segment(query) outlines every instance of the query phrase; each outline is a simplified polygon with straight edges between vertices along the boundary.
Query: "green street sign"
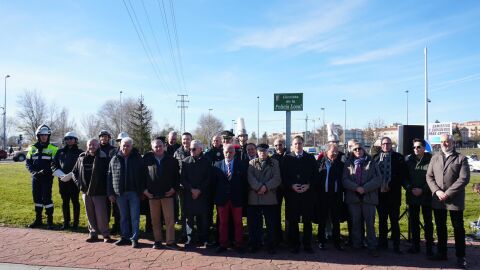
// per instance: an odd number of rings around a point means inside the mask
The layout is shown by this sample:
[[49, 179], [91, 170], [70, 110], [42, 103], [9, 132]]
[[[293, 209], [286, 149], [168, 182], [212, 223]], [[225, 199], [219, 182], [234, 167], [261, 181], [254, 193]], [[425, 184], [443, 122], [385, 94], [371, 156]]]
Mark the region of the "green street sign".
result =
[[274, 111], [303, 111], [303, 93], [277, 93], [275, 94], [274, 95]]

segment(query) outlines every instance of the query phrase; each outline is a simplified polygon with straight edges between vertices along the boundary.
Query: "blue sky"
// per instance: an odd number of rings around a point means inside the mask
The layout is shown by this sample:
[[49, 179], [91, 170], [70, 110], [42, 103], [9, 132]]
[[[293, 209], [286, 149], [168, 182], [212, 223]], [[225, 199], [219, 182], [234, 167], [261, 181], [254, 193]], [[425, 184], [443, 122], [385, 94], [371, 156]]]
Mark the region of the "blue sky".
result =
[[[232, 119], [244, 117], [248, 133], [257, 130], [257, 96], [260, 96], [260, 132], [284, 131], [285, 112], [273, 112], [273, 93], [304, 92], [304, 112], [292, 112], [292, 131], [305, 130], [305, 115], [318, 120], [322, 117], [321, 107], [325, 107], [326, 122], [344, 123], [344, 103], [340, 100], [347, 99], [347, 127], [363, 128], [371, 120], [382, 118], [387, 123], [406, 122], [406, 97], [405, 90], [409, 90], [409, 124], [424, 124], [424, 47], [428, 46], [429, 58], [430, 120], [459, 121], [479, 120], [480, 45], [480, 3], [475, 1], [206, 1], [173, 0], [183, 75], [175, 72], [160, 6], [163, 1], [10, 1], [0, 0], [0, 24], [2, 28], [0, 47], [0, 75], [9, 74], [7, 106], [9, 117], [14, 111], [16, 96], [26, 89], [36, 89], [51, 101], [68, 108], [80, 128], [80, 119], [87, 113], [95, 112], [105, 100], [119, 97], [120, 90], [128, 97], [136, 98], [143, 93], [159, 127], [167, 123], [179, 127], [180, 112], [175, 101], [178, 94], [189, 94], [186, 128], [191, 131], [197, 126], [198, 116], [210, 110], [230, 128]], [[156, 73], [137, 36], [124, 3], [135, 11], [158, 67]], [[174, 58], [178, 60], [173, 31], [170, 27]], [[169, 1], [164, 0], [166, 14], [170, 16]], [[151, 33], [146, 14], [148, 13], [155, 37]]]

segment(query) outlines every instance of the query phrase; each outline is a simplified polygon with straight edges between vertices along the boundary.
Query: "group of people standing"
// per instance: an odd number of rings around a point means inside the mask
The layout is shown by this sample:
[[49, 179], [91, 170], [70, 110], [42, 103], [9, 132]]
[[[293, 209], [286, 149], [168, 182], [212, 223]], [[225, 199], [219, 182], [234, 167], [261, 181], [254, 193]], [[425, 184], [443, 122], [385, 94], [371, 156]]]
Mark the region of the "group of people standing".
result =
[[[246, 132], [238, 131], [236, 144], [234, 134], [228, 130], [213, 136], [209, 149], [187, 132], [181, 135], [181, 144], [177, 144], [177, 134], [173, 131], [166, 137], [157, 137], [151, 141], [151, 150], [142, 156], [134, 147], [134, 141], [126, 134], [119, 134], [119, 147], [110, 146], [111, 135], [106, 131], [101, 131], [98, 139], [88, 140], [86, 152], [77, 147], [78, 138], [71, 133], [65, 135], [65, 147], [59, 150], [49, 143], [50, 129], [44, 125], [37, 129], [38, 142], [30, 147], [27, 157], [27, 167], [32, 175], [32, 187], [37, 219], [29, 226], [38, 228], [42, 223], [42, 209], [46, 209], [48, 228], [52, 228], [53, 203], [50, 197], [53, 175], [58, 176], [63, 203], [64, 228], [70, 227], [69, 200], [74, 204], [73, 227], [78, 227], [79, 212], [78, 193], [82, 193], [88, 220], [89, 242], [97, 241], [100, 234], [105, 242], [113, 242], [109, 230], [110, 211], [118, 207], [121, 237], [115, 245], [131, 244], [134, 249], [138, 247], [140, 211], [140, 200], [148, 200], [154, 239], [153, 248], [185, 249], [214, 246], [219, 254], [232, 246], [239, 252], [257, 252], [263, 245], [269, 254], [274, 254], [279, 244], [285, 240], [291, 253], [298, 253], [302, 247], [305, 252], [313, 254], [312, 223], [318, 223], [318, 247], [325, 250], [327, 241], [326, 228], [330, 227], [334, 248], [344, 250], [340, 235], [340, 222], [345, 218], [348, 222], [350, 244], [354, 250], [366, 246], [372, 256], [378, 256], [378, 249], [388, 249], [389, 222], [394, 252], [401, 255], [399, 223], [402, 189], [406, 190], [412, 236], [412, 244], [408, 253], [420, 253], [420, 209], [423, 215], [427, 257], [437, 260], [447, 260], [447, 237], [446, 218], [449, 211], [454, 229], [457, 265], [465, 268], [465, 235], [463, 220], [465, 189], [470, 177], [466, 157], [455, 151], [451, 136], [442, 136], [441, 151], [434, 156], [425, 152], [425, 142], [419, 138], [413, 141], [413, 153], [405, 158], [392, 149], [392, 141], [387, 136], [381, 139], [381, 152], [373, 156], [368, 155], [362, 145], [353, 139], [349, 141], [344, 154], [339, 150], [338, 141], [329, 141], [324, 155], [317, 158], [303, 150], [304, 139], [300, 136], [294, 137], [290, 149], [280, 137], [274, 141], [275, 152], [271, 157], [268, 153], [269, 145], [249, 143]], [[436, 222], [438, 240], [437, 253], [433, 252], [433, 232], [432, 211]], [[180, 222], [182, 228], [180, 240], [175, 239], [175, 222]], [[244, 243], [243, 218], [247, 216], [248, 242]], [[282, 228], [282, 204], [284, 200], [286, 240]], [[375, 219], [378, 213], [379, 221], [378, 240], [375, 228]], [[303, 236], [300, 240], [299, 222], [303, 222]], [[264, 220], [266, 229], [265, 242], [263, 233]], [[162, 232], [163, 224], [166, 231], [164, 238]], [[185, 245], [181, 248], [176, 242], [181, 242]]]

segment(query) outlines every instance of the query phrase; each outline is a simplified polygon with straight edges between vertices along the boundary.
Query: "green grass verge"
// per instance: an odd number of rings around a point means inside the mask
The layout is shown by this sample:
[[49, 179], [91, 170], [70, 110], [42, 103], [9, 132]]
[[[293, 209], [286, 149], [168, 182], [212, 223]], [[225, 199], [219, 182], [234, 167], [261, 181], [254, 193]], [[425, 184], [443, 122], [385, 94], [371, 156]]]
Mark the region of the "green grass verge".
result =
[[[34, 208], [31, 190], [31, 178], [25, 167], [24, 162], [0, 164], [0, 226], [23, 227], [32, 222], [34, 218]], [[464, 214], [466, 233], [470, 232], [469, 222], [477, 220], [480, 214], [480, 196], [472, 191], [472, 183], [480, 183], [480, 174], [472, 174], [471, 181], [467, 187], [466, 204], [466, 208]], [[54, 179], [52, 195], [55, 206], [54, 217], [54, 223], [58, 225], [62, 224], [63, 220], [61, 206], [61, 199], [58, 188], [58, 180]], [[80, 230], [84, 231], [87, 225], [87, 221], [82, 201], [81, 203]], [[408, 229], [408, 224], [405, 216], [400, 222], [401, 231], [406, 236]], [[347, 234], [347, 227], [345, 222], [341, 224], [342, 234]], [[145, 217], [141, 217], [141, 228], [145, 227]], [[401, 208], [401, 213], [406, 208], [404, 203]], [[452, 232], [452, 226], [448, 225], [450, 233]], [[314, 235], [317, 231], [316, 227], [314, 224]], [[285, 226], [283, 221], [282, 227]], [[284, 222], [284, 217], [281, 218]]]

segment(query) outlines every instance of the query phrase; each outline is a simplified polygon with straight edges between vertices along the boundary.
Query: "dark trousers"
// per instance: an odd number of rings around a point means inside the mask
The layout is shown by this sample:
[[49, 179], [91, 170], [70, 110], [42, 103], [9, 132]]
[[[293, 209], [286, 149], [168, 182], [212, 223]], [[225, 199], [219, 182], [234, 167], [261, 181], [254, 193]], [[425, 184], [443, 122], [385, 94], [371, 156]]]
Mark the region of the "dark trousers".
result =
[[198, 215], [189, 214], [186, 218], [186, 232], [187, 240], [186, 244], [192, 244], [194, 231], [196, 231], [196, 232], [198, 239], [197, 241], [202, 244], [208, 241], [208, 234], [209, 230], [208, 225], [208, 220], [207, 213], [203, 213]]
[[53, 215], [54, 206], [52, 199], [52, 191], [53, 177], [43, 177], [39, 178], [32, 178], [32, 190], [33, 200], [36, 208], [44, 207], [48, 216]]
[[73, 181], [63, 182], [59, 180], [59, 190], [62, 200], [62, 209], [64, 221], [64, 224], [69, 224], [71, 219], [70, 218], [70, 201], [72, 202], [73, 210], [73, 223], [78, 226], [79, 220], [80, 209], [79, 196], [79, 190]]
[[[458, 211], [450, 210], [450, 217], [452, 226], [454, 230], [455, 245], [456, 253], [456, 257], [460, 258], [465, 257], [465, 250], [466, 246], [465, 241], [465, 233], [463, 215], [463, 211]], [[434, 209], [434, 214], [437, 231], [438, 243], [437, 249], [439, 254], [447, 256], [447, 244], [448, 234], [446, 222], [447, 222], [447, 210], [441, 209]]]
[[[289, 241], [289, 245], [294, 248], [298, 248], [300, 245], [300, 241], [299, 239], [300, 237], [298, 221], [297, 219], [293, 219], [288, 221], [289, 222], [288, 235]], [[312, 222], [310, 217], [308, 217], [302, 216], [303, 228], [304, 229], [303, 234], [303, 244], [305, 248], [307, 248], [311, 247], [312, 231]]]
[[112, 231], [119, 232], [120, 230], [120, 212], [117, 203], [111, 203], [107, 196], [106, 202], [107, 208], [108, 221], [110, 222], [110, 217], [112, 217], [114, 218], [114, 222], [112, 226]]
[[379, 246], [384, 248], [388, 247], [388, 219], [390, 220], [391, 230], [391, 239], [393, 243], [394, 248], [398, 248], [400, 244], [400, 230], [399, 223], [400, 209], [400, 205], [380, 201], [379, 206], [378, 204], [377, 209], [379, 220]]
[[265, 218], [267, 237], [267, 243], [268, 247], [273, 247], [275, 243], [275, 232], [276, 226], [274, 217], [275, 215], [276, 205], [256, 205], [254, 206], [249, 206], [248, 211], [248, 217], [249, 241], [251, 246], [258, 247], [262, 244], [263, 228], [263, 219]]
[[412, 246], [417, 249], [421, 248], [420, 247], [420, 208], [423, 216], [424, 232], [427, 249], [432, 247], [433, 243], [433, 232], [432, 213], [432, 209], [430, 205], [417, 205], [409, 204], [409, 211], [410, 225], [412, 236]]
[[278, 244], [279, 243], [283, 241], [282, 220], [282, 205], [284, 196], [284, 192], [283, 188], [278, 188], [276, 193], [277, 199], [278, 204], [274, 206], [273, 214], [273, 218], [275, 226], [274, 230], [275, 234], [275, 240]]
[[342, 194], [330, 193], [322, 193], [320, 196], [320, 202], [318, 230], [318, 239], [320, 243], [326, 243], [325, 230], [326, 224], [328, 220], [331, 220], [332, 226], [332, 237], [335, 244], [340, 244], [340, 213], [342, 205], [340, 198], [341, 198]]

